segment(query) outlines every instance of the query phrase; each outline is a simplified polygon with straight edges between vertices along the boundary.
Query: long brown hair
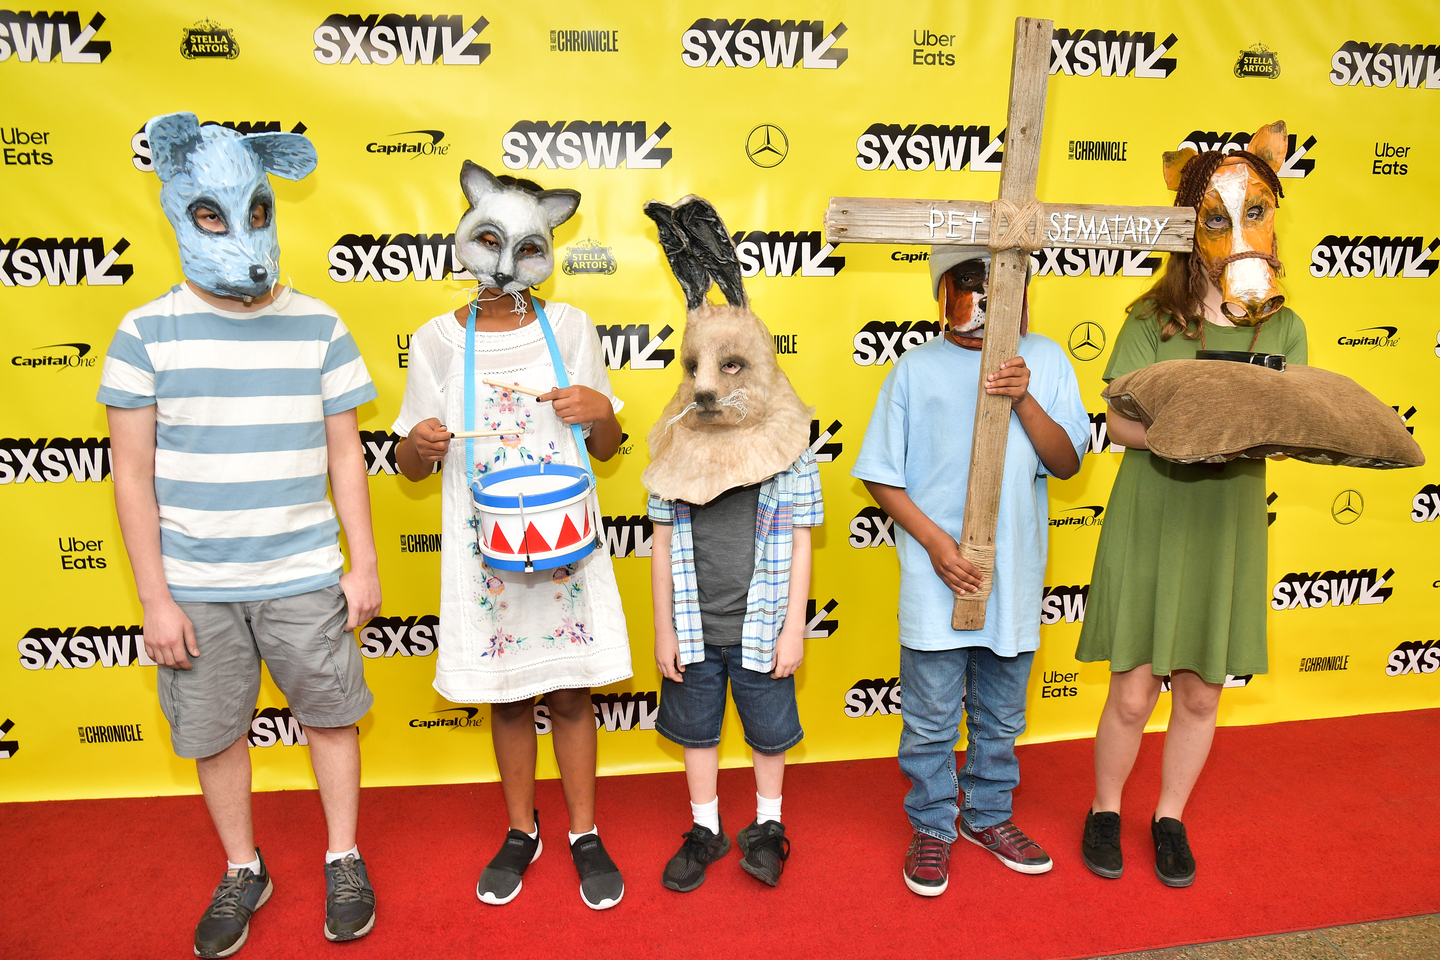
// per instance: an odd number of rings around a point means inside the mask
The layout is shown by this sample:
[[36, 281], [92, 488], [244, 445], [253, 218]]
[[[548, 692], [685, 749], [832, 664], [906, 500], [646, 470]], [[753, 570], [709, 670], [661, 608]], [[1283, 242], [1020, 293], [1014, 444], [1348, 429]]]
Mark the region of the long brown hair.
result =
[[[1203, 323], [1203, 303], [1210, 285], [1208, 272], [1196, 247], [1191, 252], [1170, 253], [1164, 272], [1154, 284], [1128, 305], [1127, 310], [1138, 317], [1162, 318], [1160, 340], [1167, 340], [1179, 331], [1187, 339], [1198, 339]], [[1268, 163], [1255, 154], [1242, 150], [1227, 155], [1217, 151], [1208, 151], [1195, 155], [1183, 167], [1174, 205], [1192, 207], [1197, 211], [1212, 176], [1227, 156], [1239, 156], [1273, 192], [1277, 200], [1284, 195], [1279, 179]]]

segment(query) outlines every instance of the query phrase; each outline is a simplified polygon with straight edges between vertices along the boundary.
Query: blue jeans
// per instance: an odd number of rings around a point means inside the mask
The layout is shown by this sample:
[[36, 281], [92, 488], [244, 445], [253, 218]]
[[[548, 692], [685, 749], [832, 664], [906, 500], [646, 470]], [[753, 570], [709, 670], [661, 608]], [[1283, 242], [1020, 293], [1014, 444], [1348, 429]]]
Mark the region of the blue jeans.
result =
[[727, 681], [739, 715], [747, 744], [764, 755], [781, 755], [804, 738], [799, 719], [794, 676], [776, 680], [767, 672], [748, 671], [742, 664], [742, 645], [704, 645], [704, 660], [687, 665], [680, 684], [662, 677], [656, 729], [666, 738], [688, 748], [710, 748], [719, 744], [725, 710]]
[[[917, 651], [902, 646], [900, 664], [901, 698], [903, 724], [898, 757], [901, 770], [913, 783], [904, 803], [907, 814], [915, 830], [951, 843], [957, 839], [956, 820], [962, 806], [967, 826], [980, 830], [1011, 818], [1011, 792], [1019, 783], [1019, 763], [1014, 751], [1015, 738], [1025, 730], [1025, 709], [1033, 652], [1002, 658], [986, 648], [974, 647], [935, 651]], [[964, 768], [957, 778], [955, 754], [962, 709], [970, 738]]]

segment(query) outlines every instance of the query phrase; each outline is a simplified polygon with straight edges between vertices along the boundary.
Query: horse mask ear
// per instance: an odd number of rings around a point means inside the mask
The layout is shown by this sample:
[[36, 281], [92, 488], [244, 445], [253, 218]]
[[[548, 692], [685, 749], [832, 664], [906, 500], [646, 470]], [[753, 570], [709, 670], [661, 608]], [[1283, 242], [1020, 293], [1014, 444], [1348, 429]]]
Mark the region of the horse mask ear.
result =
[[197, 117], [194, 113], [182, 112], [153, 117], [146, 125], [146, 137], [150, 147], [154, 169], [162, 182], [167, 182], [184, 172], [188, 168], [190, 155], [201, 145], [201, 128]]
[[247, 135], [242, 141], [258, 158], [267, 172], [289, 180], [300, 180], [314, 170], [318, 162], [318, 157], [313, 143], [305, 136], [295, 133], [272, 132]]
[[1284, 121], [1277, 121], [1259, 129], [1251, 139], [1247, 147], [1248, 152], [1253, 153], [1265, 162], [1274, 171], [1278, 172], [1285, 160], [1288, 152], [1288, 141], [1287, 128]]
[[1181, 182], [1181, 174], [1185, 165], [1189, 160], [1197, 155], [1197, 151], [1189, 147], [1179, 152], [1168, 151], [1163, 154], [1163, 167], [1165, 182], [1168, 189], [1172, 191], [1178, 190]]

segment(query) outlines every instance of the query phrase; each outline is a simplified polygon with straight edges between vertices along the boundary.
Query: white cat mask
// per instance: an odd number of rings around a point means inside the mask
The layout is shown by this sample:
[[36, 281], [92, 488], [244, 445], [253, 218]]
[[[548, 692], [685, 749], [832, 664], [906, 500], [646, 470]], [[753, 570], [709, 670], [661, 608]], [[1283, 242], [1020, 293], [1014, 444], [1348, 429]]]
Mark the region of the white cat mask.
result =
[[518, 186], [506, 185], [482, 167], [466, 159], [462, 167], [460, 183], [470, 206], [462, 217], [455, 234], [456, 256], [481, 284], [516, 296], [547, 279], [554, 270], [552, 231], [576, 212], [581, 198], [580, 192], [568, 189], [534, 191]]

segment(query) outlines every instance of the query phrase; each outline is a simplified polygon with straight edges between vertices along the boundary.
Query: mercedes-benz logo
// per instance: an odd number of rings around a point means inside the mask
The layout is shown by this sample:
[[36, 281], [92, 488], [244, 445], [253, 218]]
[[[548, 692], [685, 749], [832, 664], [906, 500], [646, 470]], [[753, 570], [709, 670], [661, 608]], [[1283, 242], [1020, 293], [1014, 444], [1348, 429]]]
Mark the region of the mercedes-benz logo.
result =
[[772, 124], [761, 124], [753, 129], [748, 135], [746, 143], [746, 153], [751, 162], [763, 168], [770, 168], [778, 165], [788, 156], [788, 138], [782, 129]]
[[1104, 329], [1099, 324], [1092, 322], [1082, 322], [1073, 328], [1068, 341], [1068, 350], [1077, 360], [1088, 361], [1095, 359], [1103, 352], [1106, 341]]
[[1348, 489], [1341, 492], [1334, 500], [1331, 510], [1333, 519], [1338, 523], [1345, 525], [1351, 524], [1360, 518], [1364, 509], [1364, 503], [1363, 498], [1359, 492], [1352, 489]]

